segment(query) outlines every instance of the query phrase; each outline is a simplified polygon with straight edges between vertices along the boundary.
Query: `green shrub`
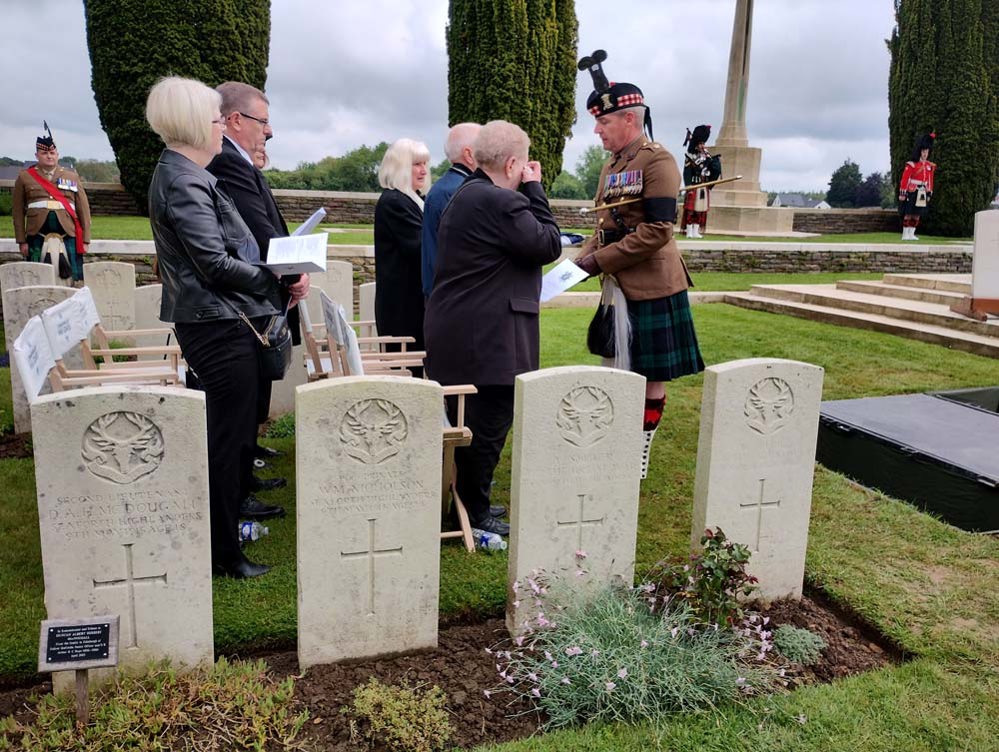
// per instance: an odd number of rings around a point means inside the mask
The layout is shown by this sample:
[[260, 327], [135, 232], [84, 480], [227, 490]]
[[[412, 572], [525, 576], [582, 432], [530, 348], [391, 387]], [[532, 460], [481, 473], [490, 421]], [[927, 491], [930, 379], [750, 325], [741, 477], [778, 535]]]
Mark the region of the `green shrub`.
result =
[[804, 665], [812, 665], [818, 662], [821, 656], [821, 651], [826, 647], [826, 643], [821, 636], [815, 634], [808, 630], [791, 625], [783, 625], [774, 630], [773, 641], [774, 645], [778, 652], [790, 661]]
[[[437, 685], [423, 692], [419, 687], [413, 688], [404, 682], [401, 686], [386, 686], [372, 677], [368, 683], [355, 689], [353, 705], [349, 712], [360, 722], [360, 732], [372, 743], [383, 744], [390, 750], [398, 750], [402, 752], [431, 752], [442, 748], [451, 737], [451, 729], [446, 706], [446, 695]], [[352, 732], [358, 725], [352, 722]]]
[[99, 750], [242, 749], [288, 748], [307, 719], [307, 713], [296, 714], [293, 709], [293, 680], [276, 681], [268, 676], [264, 662], [229, 662], [223, 658], [210, 668], [180, 675], [165, 662], [153, 665], [141, 675], [125, 675], [91, 695], [91, 724], [82, 728], [76, 725], [74, 696], [43, 696], [35, 709], [36, 716], [30, 725], [21, 725], [11, 717], [0, 723], [0, 750], [18, 747], [36, 752], [90, 752]]
[[679, 564], [661, 563], [654, 568], [650, 578], [658, 583], [657, 595], [661, 597], [679, 597], [689, 602], [695, 614], [706, 622], [732, 626], [742, 619], [743, 613], [740, 603], [740, 598], [750, 597], [756, 589], [757, 578], [747, 574], [746, 569], [751, 554], [747, 546], [728, 540], [720, 528], [705, 531], [701, 539], [702, 553], [691, 556], [689, 563]]
[[13, 200], [11, 191], [3, 190], [0, 193], [0, 216], [7, 216], [12, 215]]
[[700, 621], [688, 602], [677, 600], [662, 604], [653, 594], [654, 584], [631, 589], [603, 586], [586, 592], [559, 583], [548, 589], [536, 578], [515, 584], [518, 602], [531, 599], [533, 614], [526, 635], [514, 639], [512, 647], [496, 651], [497, 667], [502, 684], [495, 692], [507, 691], [530, 701], [547, 715], [546, 728], [558, 728], [593, 721], [649, 722], [661, 729], [672, 713], [711, 707], [775, 687], [779, 673], [767, 658], [768, 644], [746, 630], [707, 625]]

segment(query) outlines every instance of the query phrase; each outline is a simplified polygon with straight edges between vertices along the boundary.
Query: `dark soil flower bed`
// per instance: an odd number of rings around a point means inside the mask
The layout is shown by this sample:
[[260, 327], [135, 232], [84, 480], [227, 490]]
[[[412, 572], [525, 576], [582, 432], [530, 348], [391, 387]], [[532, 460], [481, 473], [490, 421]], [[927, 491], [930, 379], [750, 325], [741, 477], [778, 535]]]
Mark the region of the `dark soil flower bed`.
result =
[[[488, 697], [486, 692], [499, 686], [495, 658], [485, 649], [494, 647], [507, 636], [502, 619], [494, 619], [479, 623], [449, 626], [442, 629], [437, 650], [395, 657], [314, 667], [296, 681], [296, 702], [311, 714], [301, 737], [307, 749], [319, 750], [370, 750], [365, 739], [352, 739], [350, 720], [341, 710], [352, 703], [354, 689], [376, 676], [383, 684], [396, 684], [404, 680], [414, 686], [439, 686], [446, 692], [453, 731], [452, 745], [464, 748], [522, 738], [537, 732], [542, 719], [523, 701], [512, 702], [509, 692]], [[807, 595], [799, 601], [778, 601], [760, 612], [770, 618], [768, 628], [788, 624], [808, 629], [823, 638], [827, 645], [818, 664], [810, 667], [798, 667], [786, 673], [789, 687], [827, 681], [879, 668], [902, 658], [896, 650], [872, 630], [832, 608], [821, 596]], [[32, 693], [49, 691], [49, 683], [0, 693], [0, 718], [13, 713], [22, 721], [28, 721], [27, 704]], [[290, 651], [254, 656], [264, 658], [274, 674], [281, 677], [298, 674], [296, 652]]]

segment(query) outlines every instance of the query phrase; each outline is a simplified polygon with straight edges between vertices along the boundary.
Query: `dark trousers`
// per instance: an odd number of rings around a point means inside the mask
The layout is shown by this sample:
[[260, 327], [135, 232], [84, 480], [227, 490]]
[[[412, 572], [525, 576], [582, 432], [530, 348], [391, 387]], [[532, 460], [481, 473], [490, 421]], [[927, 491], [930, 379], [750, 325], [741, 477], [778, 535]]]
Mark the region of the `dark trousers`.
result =
[[244, 324], [236, 319], [193, 324], [176, 323], [178, 341], [189, 365], [196, 373], [206, 397], [212, 559], [214, 565], [229, 566], [241, 560], [238, 537], [239, 503], [249, 492], [249, 478], [256, 439], [256, 412], [259, 372], [258, 341]]
[[[465, 505], [472, 523], [488, 517], [493, 474], [513, 421], [514, 385], [477, 386], [479, 393], [465, 396], [465, 424], [471, 429], [473, 436], [471, 445], [455, 449], [456, 483], [458, 493]], [[456, 400], [448, 399], [449, 419], [454, 423], [456, 419]]]

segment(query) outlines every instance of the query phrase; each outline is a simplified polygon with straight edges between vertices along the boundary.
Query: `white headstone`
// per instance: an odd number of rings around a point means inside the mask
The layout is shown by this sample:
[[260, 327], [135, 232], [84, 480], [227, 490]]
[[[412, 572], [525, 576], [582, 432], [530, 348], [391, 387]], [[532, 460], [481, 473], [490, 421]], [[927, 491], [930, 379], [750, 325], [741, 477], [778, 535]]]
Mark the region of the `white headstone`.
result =
[[[515, 383], [511, 495], [511, 525], [508, 585], [507, 625], [512, 634], [520, 633], [533, 613], [529, 597], [519, 598], [513, 587], [539, 571], [572, 584], [576, 581], [588, 585], [618, 581], [630, 586], [633, 581], [639, 496], [645, 378], [636, 374], [603, 367], [575, 366], [540, 370], [518, 376]], [[586, 577], [577, 577], [576, 572], [586, 572]]]
[[440, 541], [443, 389], [434, 382], [398, 377], [346, 377], [302, 386], [297, 391], [296, 434], [298, 561], [298, 651], [300, 668], [352, 658], [372, 657], [437, 646]]
[[291, 364], [283, 379], [273, 383], [268, 417], [273, 419], [295, 410], [295, 396], [297, 387], [308, 383], [308, 372], [305, 362], [305, 345], [296, 345], [293, 347]]
[[[168, 329], [172, 325], [161, 322], [159, 317], [162, 295], [162, 284], [153, 284], [136, 287], [134, 295], [135, 304], [135, 329]], [[136, 347], [159, 347], [177, 344], [175, 336], [171, 332], [161, 334], [136, 336], [131, 338]], [[140, 355], [139, 360], [163, 360], [163, 355]]]
[[345, 308], [349, 315], [353, 316], [353, 266], [350, 262], [328, 260], [326, 273], [310, 273], [310, 294], [307, 300], [313, 323], [322, 321], [322, 310], [318, 292], [323, 291], [331, 298]]
[[806, 552], [819, 414], [824, 370], [817, 366], [788, 359], [744, 359], [708, 367], [705, 371], [694, 496], [692, 546], [697, 551], [704, 529], [720, 527], [729, 539], [748, 546], [752, 553], [748, 571], [759, 579], [759, 596], [764, 599], [801, 596]]
[[51, 265], [33, 262], [11, 262], [0, 266], [0, 291], [3, 307], [6, 307], [6, 291], [12, 288], [34, 286], [52, 286], [56, 284], [55, 274]]
[[[359, 285], [359, 312], [360, 320], [373, 322], [375, 319], [375, 299], [376, 283], [370, 282]], [[377, 332], [373, 331], [370, 336], [376, 336]]]
[[[7, 343], [13, 343], [20, 334], [29, 319], [39, 315], [42, 311], [72, 296], [76, 290], [55, 284], [54, 286], [37, 286], [9, 289], [5, 291], [3, 305], [4, 331]], [[31, 430], [30, 416], [27, 400], [18, 369], [14, 368], [10, 370], [15, 433], [24, 433]]]
[[135, 268], [133, 264], [121, 262], [96, 262], [84, 264], [84, 282], [91, 290], [104, 328], [110, 330], [125, 330], [135, 328], [136, 313], [135, 308]]
[[140, 668], [150, 661], [169, 657], [175, 665], [192, 667], [213, 662], [211, 555], [205, 398], [200, 392], [164, 387], [95, 387], [41, 397], [32, 407], [33, 440], [46, 606], [49, 619], [118, 614], [121, 622], [120, 668]]
[[999, 300], [999, 210], [985, 210], [975, 214], [972, 290], [972, 299]]

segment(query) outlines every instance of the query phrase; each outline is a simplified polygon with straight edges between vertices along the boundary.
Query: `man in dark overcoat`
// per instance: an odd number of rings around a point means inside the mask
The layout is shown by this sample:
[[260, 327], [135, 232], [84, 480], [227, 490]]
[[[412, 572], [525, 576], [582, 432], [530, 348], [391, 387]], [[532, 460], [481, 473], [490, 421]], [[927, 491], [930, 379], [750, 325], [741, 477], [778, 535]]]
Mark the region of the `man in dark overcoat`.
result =
[[[262, 172], [254, 163], [254, 156], [265, 152], [265, 142], [274, 135], [269, 120], [269, 101], [259, 89], [241, 82], [227, 82], [216, 87], [222, 98], [221, 113], [226, 122], [222, 150], [206, 168], [219, 180], [256, 240], [260, 250], [261, 261], [266, 261], [270, 238], [289, 236], [288, 228]], [[287, 484], [282, 478], [260, 479], [252, 476], [252, 466], [246, 468], [241, 482], [247, 487], [240, 510], [240, 517], [259, 520], [284, 515], [282, 507], [265, 504], [249, 492], [259, 490], [269, 490]], [[255, 395], [258, 425], [266, 420], [269, 412], [272, 382], [261, 374], [259, 392]], [[298, 311], [293, 307], [289, 312], [289, 324], [295, 345], [300, 343]], [[309, 283], [308, 275], [303, 274], [292, 287], [307, 295]], [[256, 452], [259, 457], [275, 451], [258, 445]]]
[[504, 512], [490, 507], [490, 489], [494, 470], [513, 419], [514, 377], [539, 367], [539, 304], [542, 266], [558, 259], [561, 253], [560, 232], [540, 182], [540, 163], [528, 160], [529, 139], [521, 128], [501, 120], [483, 125], [472, 148], [478, 168], [455, 193], [440, 219], [435, 281], [425, 314], [426, 365], [431, 378], [445, 385], [474, 383], [479, 393], [467, 397], [465, 419], [473, 434], [471, 446], [456, 449], [456, 485], [474, 528], [505, 535], [510, 526], [493, 516]]

